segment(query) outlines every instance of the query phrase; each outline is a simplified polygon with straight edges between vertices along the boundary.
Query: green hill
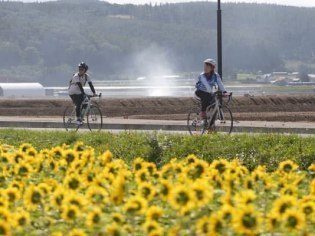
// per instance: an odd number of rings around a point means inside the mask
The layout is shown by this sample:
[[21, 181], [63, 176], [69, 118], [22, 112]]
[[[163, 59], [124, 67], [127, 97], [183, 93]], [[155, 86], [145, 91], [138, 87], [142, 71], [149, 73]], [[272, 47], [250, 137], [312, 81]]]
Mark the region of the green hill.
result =
[[[0, 81], [39, 81], [46, 85], [65, 85], [76, 68], [76, 64], [81, 61], [86, 61], [90, 66], [93, 77], [99, 79], [118, 79], [124, 77], [133, 77], [155, 73], [172, 73], [198, 71], [202, 69], [201, 61], [205, 58], [211, 57], [216, 58], [216, 3], [203, 2], [138, 6], [111, 4], [94, 0], [83, 0], [77, 1], [66, 0], [62, 1], [40, 3], [0, 2]], [[284, 70], [286, 63], [290, 61], [291, 69], [296, 69], [293, 62], [311, 64], [315, 62], [315, 8], [303, 8], [243, 3], [235, 4], [230, 3], [222, 5], [223, 13], [223, 30], [224, 72], [226, 76], [239, 72], [255, 72], [259, 70], [266, 73], [278, 70]]]

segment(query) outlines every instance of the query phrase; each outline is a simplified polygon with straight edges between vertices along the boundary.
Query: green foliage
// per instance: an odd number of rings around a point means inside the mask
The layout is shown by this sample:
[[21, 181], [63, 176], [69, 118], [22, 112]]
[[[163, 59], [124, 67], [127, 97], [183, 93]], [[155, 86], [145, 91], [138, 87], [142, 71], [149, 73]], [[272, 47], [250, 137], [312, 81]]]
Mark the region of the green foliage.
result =
[[265, 165], [270, 171], [275, 170], [280, 162], [288, 159], [293, 160], [300, 165], [301, 169], [306, 169], [311, 164], [315, 162], [315, 136], [304, 137], [293, 135], [265, 134], [249, 135], [245, 134], [239, 135], [208, 135], [199, 137], [195, 137], [186, 135], [174, 135], [159, 133], [136, 133], [126, 132], [115, 134], [105, 132], [97, 133], [76, 133], [57, 131], [39, 131], [19, 130], [5, 129], [0, 131], [0, 143], [18, 146], [23, 143], [32, 143], [38, 150], [64, 144], [73, 145], [78, 141], [83, 141], [85, 144], [93, 146], [97, 152], [103, 152], [109, 148], [115, 156], [124, 159], [127, 163], [131, 163], [134, 157], [141, 157], [148, 161], [154, 162], [160, 166], [167, 162], [174, 157], [181, 159], [186, 157], [190, 154], [195, 154], [200, 158], [210, 162], [220, 157], [230, 160], [237, 158], [242, 161], [244, 165], [251, 170], [260, 165]]

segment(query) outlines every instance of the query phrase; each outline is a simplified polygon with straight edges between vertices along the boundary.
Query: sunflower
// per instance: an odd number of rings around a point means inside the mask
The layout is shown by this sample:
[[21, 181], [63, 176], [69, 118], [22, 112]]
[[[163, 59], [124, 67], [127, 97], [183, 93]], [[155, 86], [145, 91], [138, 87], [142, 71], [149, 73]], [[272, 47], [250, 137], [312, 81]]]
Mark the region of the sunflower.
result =
[[161, 226], [155, 221], [146, 221], [143, 225], [143, 229], [146, 235], [163, 235], [163, 230]]
[[300, 232], [305, 228], [306, 224], [305, 216], [304, 216], [303, 212], [295, 210], [296, 209], [288, 209], [283, 216], [283, 227], [289, 231], [290, 232]]
[[187, 189], [187, 187], [183, 185], [178, 185], [180, 186], [177, 186], [172, 190], [170, 195], [169, 198], [169, 202], [172, 207], [176, 210], [179, 210], [179, 213], [183, 215], [187, 214], [190, 211], [195, 207], [195, 204], [196, 200], [193, 193]]
[[281, 174], [287, 174], [295, 171], [298, 170], [299, 166], [294, 163], [294, 162], [290, 160], [285, 160], [287, 161], [284, 161], [279, 164], [278, 171]]
[[297, 199], [295, 197], [288, 195], [284, 195], [275, 200], [273, 204], [273, 208], [272, 208], [274, 212], [275, 213], [279, 216], [281, 216], [289, 209], [297, 204]]
[[74, 192], [70, 191], [65, 197], [65, 198], [63, 203], [68, 205], [70, 204], [75, 206], [79, 208], [80, 209], [84, 209], [88, 203], [86, 198], [80, 195], [79, 195]]
[[236, 210], [233, 216], [233, 225], [234, 229], [238, 234], [255, 235], [259, 233], [260, 225], [261, 224], [260, 219], [261, 219], [257, 212], [253, 207], [247, 206]]
[[296, 185], [292, 184], [285, 184], [280, 190], [281, 195], [288, 195], [292, 196], [297, 197], [298, 193], [298, 187]]
[[75, 190], [75, 191], [80, 189], [82, 183], [81, 182], [81, 177], [77, 174], [71, 174], [67, 176], [66, 177], [64, 181], [64, 185], [67, 189], [74, 190]]
[[11, 215], [9, 210], [5, 208], [0, 208], [0, 220], [4, 222], [9, 222], [11, 218]]
[[234, 199], [237, 205], [244, 205], [251, 204], [256, 198], [257, 197], [254, 191], [252, 190], [246, 190], [244, 191], [239, 192], [235, 195]]
[[9, 202], [8, 198], [4, 196], [0, 196], [0, 208], [5, 208], [5, 209], [9, 208]]
[[185, 172], [183, 173], [190, 179], [195, 180], [199, 178], [202, 178], [205, 174], [208, 168], [208, 164], [205, 161], [197, 160], [195, 162], [191, 164], [187, 167]]
[[280, 226], [280, 219], [278, 215], [278, 214], [273, 211], [271, 211], [267, 216], [267, 220], [266, 218], [267, 224], [267, 229], [272, 232], [275, 232]]
[[194, 163], [200, 160], [197, 158], [198, 157], [193, 154], [190, 155], [188, 155], [186, 159], [186, 162], [189, 166], [189, 164]]
[[104, 188], [97, 186], [91, 185], [87, 190], [85, 195], [88, 201], [94, 204], [103, 204], [108, 202], [108, 193]]
[[134, 159], [133, 162], [132, 167], [133, 165], [133, 171], [136, 172], [144, 168], [145, 164], [143, 163], [146, 163], [142, 158], [138, 157]]
[[69, 233], [68, 235], [71, 236], [87, 236], [87, 235], [83, 229], [72, 229]]
[[0, 221], [0, 235], [10, 236], [12, 235], [11, 232], [10, 228], [7, 222], [5, 222], [1, 220]]
[[224, 228], [224, 223], [222, 217], [222, 216], [214, 214], [212, 215], [211, 215], [208, 222], [209, 222], [209, 226], [208, 224], [209, 230], [209, 234], [206, 234], [212, 236], [221, 235]]
[[25, 178], [31, 175], [32, 172], [33, 174], [33, 168], [30, 164], [23, 161], [20, 161], [19, 163], [15, 165], [14, 170], [15, 174], [20, 177], [25, 177]]
[[315, 202], [308, 201], [310, 202], [305, 202], [301, 203], [300, 210], [301, 208], [301, 210], [307, 218], [312, 219], [315, 223]]
[[121, 225], [125, 222], [125, 218], [122, 214], [118, 213], [113, 213], [111, 216], [112, 220], [118, 224]]
[[191, 189], [195, 197], [196, 201], [196, 205], [199, 207], [201, 207], [208, 204], [213, 198], [213, 189], [211, 185], [210, 185], [204, 180], [198, 179], [200, 180], [198, 180], [192, 184]]
[[72, 223], [78, 219], [78, 218], [81, 214], [81, 212], [77, 206], [73, 205], [64, 205], [63, 204], [61, 212], [62, 210], [61, 216], [64, 220], [70, 223]]
[[210, 165], [210, 169], [214, 169], [218, 170], [220, 174], [222, 174], [228, 169], [230, 164], [227, 160], [223, 159], [221, 159], [213, 161]]
[[98, 208], [94, 208], [93, 210], [89, 212], [87, 216], [86, 223], [88, 226], [92, 228], [93, 227], [101, 222], [101, 217], [102, 219], [101, 215], [102, 213], [100, 209]]
[[54, 159], [59, 160], [63, 155], [64, 149], [62, 147], [58, 146], [53, 148], [52, 148], [50, 152], [51, 155]]
[[139, 195], [143, 197], [149, 201], [153, 199], [156, 193], [154, 186], [150, 183], [148, 182], [144, 182], [139, 184], [138, 189]]
[[20, 192], [17, 188], [11, 187], [8, 188], [4, 190], [4, 194], [8, 197], [9, 202], [13, 203], [17, 201], [21, 198]]
[[32, 210], [37, 210], [35, 209], [43, 203], [43, 198], [44, 194], [41, 189], [35, 186], [29, 186], [26, 190], [25, 194], [24, 195], [24, 205], [25, 205], [27, 209]]
[[100, 165], [103, 167], [107, 165], [107, 164], [112, 162], [113, 160], [113, 154], [108, 150], [106, 151], [100, 156], [98, 158], [100, 162]]
[[163, 209], [157, 206], [151, 206], [146, 212], [146, 219], [149, 221], [157, 221], [162, 217], [163, 213]]
[[70, 164], [79, 158], [78, 155], [79, 154], [74, 151], [69, 149], [67, 151], [66, 149], [63, 153], [63, 157], [64, 157], [68, 164], [68, 165]]
[[58, 187], [54, 192], [51, 198], [51, 201], [52, 205], [58, 209], [61, 208], [66, 195], [66, 191], [62, 187]]
[[166, 201], [169, 197], [172, 187], [171, 183], [169, 181], [162, 179], [160, 179], [159, 190], [158, 189], [159, 193], [159, 194], [162, 199], [162, 200]]
[[225, 222], [229, 224], [232, 220], [232, 216], [234, 215], [235, 209], [235, 208], [228, 204], [224, 204], [218, 211], [217, 214], [220, 218], [221, 219], [225, 221]]
[[121, 204], [123, 200], [125, 193], [126, 182], [125, 178], [121, 173], [113, 182], [112, 187], [111, 185], [112, 189], [110, 192], [110, 198], [111, 202], [117, 205]]
[[313, 196], [315, 196], [315, 179], [313, 179], [313, 180], [310, 184], [310, 194]]
[[142, 214], [146, 212], [147, 208], [147, 201], [143, 198], [139, 196], [135, 196], [127, 200], [126, 204], [124, 206], [124, 211], [127, 213], [138, 213]]
[[125, 235], [125, 233], [123, 229], [121, 229], [121, 225], [120, 227], [117, 223], [113, 222], [115, 223], [112, 223], [106, 226], [106, 231], [105, 229], [106, 234], [104, 235], [113, 236], [121, 236]]
[[147, 169], [142, 169], [138, 171], [135, 174], [135, 180], [137, 184], [138, 184], [145, 182], [149, 182], [150, 178], [150, 174]]
[[196, 226], [196, 235], [209, 235], [210, 231], [210, 220], [208, 216], [205, 216], [199, 219], [198, 220]]
[[26, 211], [22, 210], [24, 209], [20, 209], [15, 213], [14, 214], [14, 225], [20, 229], [22, 229], [26, 226], [30, 224], [30, 214]]

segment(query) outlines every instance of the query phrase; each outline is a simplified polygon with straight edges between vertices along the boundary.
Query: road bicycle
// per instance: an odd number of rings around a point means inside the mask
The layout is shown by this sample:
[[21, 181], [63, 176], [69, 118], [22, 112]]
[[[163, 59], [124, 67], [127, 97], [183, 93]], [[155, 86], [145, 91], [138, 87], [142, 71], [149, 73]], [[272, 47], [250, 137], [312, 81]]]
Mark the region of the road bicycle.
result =
[[[232, 93], [224, 93], [224, 95], [221, 91], [217, 91], [213, 93], [214, 97], [214, 102], [209, 105], [206, 110], [206, 120], [201, 119], [200, 115], [201, 109], [201, 100], [197, 97], [195, 98], [197, 102], [197, 107], [193, 108], [188, 114], [187, 121], [187, 126], [188, 130], [191, 135], [201, 135], [205, 133], [213, 133], [222, 132], [231, 133], [233, 128], [233, 116], [231, 111], [227, 105], [231, 101]], [[223, 100], [228, 99], [226, 102]]]
[[82, 125], [77, 124], [76, 110], [76, 106], [70, 106], [66, 107], [66, 108], [63, 115], [63, 122], [64, 126], [67, 131], [76, 131], [80, 128], [84, 126], [85, 121], [90, 131], [100, 131], [102, 128], [103, 123], [103, 119], [101, 111], [96, 101], [92, 101], [92, 98], [97, 97], [100, 99], [102, 94], [97, 95], [85, 95], [85, 97], [81, 105], [81, 113], [80, 117], [83, 123]]

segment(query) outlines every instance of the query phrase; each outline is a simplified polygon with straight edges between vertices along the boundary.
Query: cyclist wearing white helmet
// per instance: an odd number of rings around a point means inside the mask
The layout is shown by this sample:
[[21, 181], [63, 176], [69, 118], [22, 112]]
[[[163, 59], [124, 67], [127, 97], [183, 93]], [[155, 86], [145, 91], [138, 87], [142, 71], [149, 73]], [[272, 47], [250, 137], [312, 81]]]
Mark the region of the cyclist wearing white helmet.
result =
[[220, 91], [223, 91], [223, 93], [227, 93], [222, 82], [221, 78], [219, 74], [215, 72], [216, 62], [215, 60], [211, 59], [208, 59], [204, 60], [204, 72], [199, 75], [198, 77], [198, 81], [196, 84], [196, 88], [195, 95], [201, 99], [201, 114], [200, 112], [201, 119], [206, 119], [206, 109], [212, 102], [214, 98], [213, 95], [213, 89], [216, 85], [218, 86]]
[[69, 87], [68, 90], [69, 95], [71, 98], [76, 107], [76, 111], [77, 123], [79, 125], [83, 125], [82, 121], [80, 117], [81, 109], [81, 105], [85, 97], [85, 93], [83, 88], [85, 85], [87, 81], [94, 96], [96, 94], [95, 90], [89, 75], [86, 73], [88, 69], [88, 65], [86, 63], [82, 62], [78, 65], [78, 67], [79, 71], [73, 75], [73, 77], [70, 81]]

